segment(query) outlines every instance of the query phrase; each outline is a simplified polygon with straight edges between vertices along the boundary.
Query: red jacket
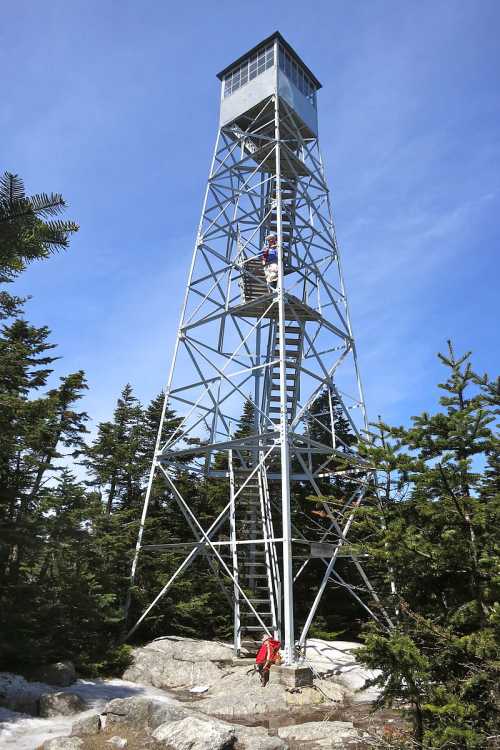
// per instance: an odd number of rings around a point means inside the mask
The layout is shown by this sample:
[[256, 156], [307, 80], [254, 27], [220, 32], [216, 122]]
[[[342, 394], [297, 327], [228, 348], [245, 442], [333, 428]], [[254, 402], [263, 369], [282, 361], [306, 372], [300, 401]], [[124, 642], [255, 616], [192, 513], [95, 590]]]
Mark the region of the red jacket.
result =
[[281, 645], [280, 641], [269, 638], [263, 642], [258, 651], [255, 660], [257, 665], [264, 664], [267, 662], [274, 663], [280, 649]]

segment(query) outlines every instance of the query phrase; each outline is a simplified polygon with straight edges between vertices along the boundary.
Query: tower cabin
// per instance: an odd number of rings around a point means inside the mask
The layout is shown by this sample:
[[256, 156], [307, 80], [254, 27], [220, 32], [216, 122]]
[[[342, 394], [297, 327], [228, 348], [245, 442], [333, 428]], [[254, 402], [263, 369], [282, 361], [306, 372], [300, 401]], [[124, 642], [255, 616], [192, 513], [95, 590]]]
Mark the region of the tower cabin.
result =
[[[279, 98], [280, 104], [285, 103], [289, 112], [294, 118], [304, 138], [317, 138], [317, 117], [316, 94], [322, 85], [280, 33], [276, 32], [222, 70], [217, 75], [222, 84], [221, 91], [220, 126], [235, 125], [245, 131], [248, 123], [253, 121], [268, 100], [276, 94]], [[265, 131], [274, 138], [274, 117]], [[282, 112], [281, 122], [285, 119]]]

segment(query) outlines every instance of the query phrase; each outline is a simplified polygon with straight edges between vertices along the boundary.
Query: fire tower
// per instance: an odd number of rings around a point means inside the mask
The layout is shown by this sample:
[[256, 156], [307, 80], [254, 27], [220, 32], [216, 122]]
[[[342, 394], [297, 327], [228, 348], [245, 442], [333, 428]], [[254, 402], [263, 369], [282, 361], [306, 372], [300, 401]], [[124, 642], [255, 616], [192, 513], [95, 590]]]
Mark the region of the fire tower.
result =
[[[339, 555], [348, 554], [372, 603], [378, 599], [357, 557], [345, 541], [367, 484], [367, 466], [356, 450], [356, 441], [344, 442], [335, 430], [339, 410], [359, 439], [367, 426], [364, 402], [330, 202], [318, 141], [317, 94], [322, 85], [278, 31], [221, 71], [220, 123], [189, 274], [166, 391], [162, 420], [169, 406], [182, 418], [179, 425], [164, 443], [160, 426], [132, 569], [132, 584], [135, 579], [154, 474], [161, 471], [195, 538], [183, 562], [129, 633], [133, 632], [175, 581], [201, 553], [231, 587], [235, 653], [239, 653], [242, 639], [266, 632], [277, 634], [284, 644], [285, 664], [296, 662], [296, 641], [303, 645], [327, 583], [341, 578], [334, 568]], [[179, 460], [192, 471], [227, 482], [227, 505], [209, 525], [203, 526], [186, 501], [176, 479]], [[295, 492], [306, 484], [310, 495], [324, 497], [324, 481], [346, 482], [341, 504], [322, 503], [324, 524], [312, 535], [310, 525], [302, 526], [294, 514]], [[294, 623], [294, 584], [313, 557], [321, 559], [322, 571], [310, 603], [309, 614], [299, 630]], [[277, 236], [277, 283], [267, 284], [262, 252], [269, 234]], [[249, 400], [254, 416], [253, 429], [236, 438], [236, 422]], [[353, 587], [348, 587], [363, 607], [376, 616]], [[313, 406], [321, 398], [326, 410], [320, 416]], [[320, 439], [310, 427], [321, 422]]]

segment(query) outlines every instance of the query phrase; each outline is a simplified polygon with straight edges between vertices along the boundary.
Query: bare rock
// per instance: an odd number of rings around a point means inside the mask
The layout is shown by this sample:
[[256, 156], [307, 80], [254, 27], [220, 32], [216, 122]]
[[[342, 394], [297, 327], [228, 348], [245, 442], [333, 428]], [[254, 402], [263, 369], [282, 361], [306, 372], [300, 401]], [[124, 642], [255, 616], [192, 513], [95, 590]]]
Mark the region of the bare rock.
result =
[[33, 677], [37, 680], [53, 686], [66, 687], [72, 685], [76, 680], [76, 672], [73, 663], [69, 661], [63, 661], [55, 663], [41, 666], [33, 673]]
[[162, 653], [178, 661], [194, 662], [199, 661], [226, 662], [232, 663], [233, 657], [233, 650], [231, 645], [215, 641], [202, 640], [173, 636], [167, 636], [153, 641], [143, 648], [152, 650], [157, 653]]
[[[204, 699], [196, 704], [196, 708], [205, 713], [228, 719], [272, 712], [286, 711], [292, 705], [314, 705], [324, 702], [342, 702], [348, 689], [329, 680], [315, 679], [315, 688], [304, 687], [298, 692], [287, 692], [286, 686], [280, 685], [278, 670], [272, 670], [269, 684], [263, 691], [257, 677], [248, 674], [249, 667], [235, 662], [232, 649], [229, 644], [185, 638], [163, 637], [133, 651], [133, 662], [123, 675], [124, 679], [161, 688], [190, 688], [201, 685], [207, 686], [203, 693]], [[330, 663], [327, 662], [325, 672], [329, 671]]]
[[34, 716], [38, 716], [38, 705], [39, 693], [23, 693], [23, 694], [4, 696], [0, 695], [0, 707], [6, 708], [13, 711]]
[[197, 703], [196, 707], [203, 713], [230, 719], [235, 719], [266, 714], [283, 712], [287, 710], [286, 689], [275, 680], [272, 671], [270, 681], [265, 688], [261, 687], [258, 677], [246, 674], [247, 669], [235, 668], [231, 674], [220, 680], [206, 699]]
[[77, 695], [69, 693], [59, 692], [54, 693], [46, 693], [41, 695], [39, 699], [39, 716], [45, 718], [57, 716], [67, 716], [84, 711], [86, 706], [83, 700]]
[[249, 726], [238, 724], [227, 723], [235, 732], [237, 742], [235, 746], [236, 750], [285, 750], [289, 746], [283, 739], [273, 736], [269, 736], [266, 728], [262, 726]]
[[149, 714], [151, 699], [140, 697], [133, 697], [122, 699], [114, 699], [105, 706], [103, 712], [106, 716], [106, 727], [123, 724], [141, 728], [147, 726]]
[[289, 706], [303, 706], [316, 705], [324, 703], [335, 703], [342, 704], [348, 694], [348, 690], [340, 685], [327, 680], [317, 679], [312, 687], [308, 686], [286, 690], [286, 701]]
[[228, 750], [233, 746], [236, 739], [234, 728], [226, 723], [214, 720], [191, 717], [180, 721], [164, 723], [157, 728], [152, 734], [153, 738], [174, 750]]
[[44, 742], [42, 746], [42, 750], [79, 750], [83, 747], [84, 743], [81, 739], [74, 737], [60, 737], [56, 738], [53, 738]]
[[173, 637], [166, 637], [152, 642], [143, 647], [134, 650], [132, 665], [124, 672], [123, 679], [152, 685], [159, 688], [170, 687], [190, 687], [201, 684], [210, 686], [217, 682], [226, 672], [234, 657], [231, 647], [215, 642]]
[[243, 750], [285, 750], [288, 748], [288, 744], [284, 740], [279, 737], [271, 736], [249, 735], [238, 737], [238, 743], [237, 748]]
[[18, 712], [28, 714], [34, 716], [38, 716], [38, 701], [40, 694], [46, 690], [46, 685], [29, 682], [24, 678], [19, 675], [2, 671], [0, 674], [0, 707], [6, 708]]
[[374, 686], [365, 689], [365, 682], [380, 675], [380, 670], [370, 670], [356, 660], [356, 652], [363, 645], [355, 642], [341, 641], [328, 641], [320, 639], [307, 639], [307, 663], [314, 668], [315, 672], [321, 675], [329, 675], [332, 680], [341, 684], [351, 693], [353, 700], [364, 702], [375, 700], [380, 693], [381, 688]]
[[151, 729], [155, 729], [165, 722], [173, 722], [183, 720], [189, 716], [189, 711], [182, 706], [174, 702], [170, 703], [162, 701], [151, 701], [148, 717], [148, 727]]
[[128, 744], [128, 743], [127, 739], [117, 736], [113, 736], [108, 740], [106, 744], [108, 744], [115, 748], [126, 748]]
[[291, 690], [280, 684], [278, 672], [272, 669], [268, 685], [263, 689], [256, 674], [248, 674], [248, 667], [234, 666], [229, 673], [214, 684], [204, 700], [196, 703], [197, 710], [207, 714], [230, 720], [265, 714], [286, 712], [293, 706], [311, 706], [326, 703], [342, 703], [347, 692], [345, 688], [325, 680], [316, 680], [313, 687], [307, 686]]
[[316, 678], [314, 681], [314, 688], [323, 695], [323, 697], [326, 702], [339, 703], [343, 703], [346, 698], [350, 695], [350, 691], [345, 687], [333, 681], [325, 679]]
[[308, 687], [297, 688], [292, 691], [287, 689], [285, 696], [287, 705], [292, 706], [317, 705], [325, 702], [325, 696], [318, 690], [313, 687], [306, 686]]
[[137, 728], [155, 729], [163, 723], [181, 720], [188, 716], [188, 711], [174, 701], [162, 701], [144, 697], [132, 697], [123, 699], [115, 699], [107, 704], [103, 712], [106, 716], [106, 727], [125, 725]]
[[359, 740], [361, 735], [351, 722], [331, 721], [323, 721], [319, 722], [308, 722], [298, 725], [282, 727], [278, 729], [278, 736], [283, 739], [306, 743], [314, 743], [319, 748], [344, 748], [349, 740]]
[[101, 720], [99, 714], [92, 714], [92, 715], [81, 718], [72, 725], [71, 735], [84, 736], [93, 735], [98, 734], [101, 728]]

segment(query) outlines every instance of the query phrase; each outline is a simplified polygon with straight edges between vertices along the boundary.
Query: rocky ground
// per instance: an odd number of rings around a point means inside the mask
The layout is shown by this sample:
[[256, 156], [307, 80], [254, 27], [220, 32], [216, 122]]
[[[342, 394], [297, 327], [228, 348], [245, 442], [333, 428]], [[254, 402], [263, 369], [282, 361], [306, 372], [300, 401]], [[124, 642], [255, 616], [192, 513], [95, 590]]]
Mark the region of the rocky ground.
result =
[[227, 644], [166, 637], [135, 650], [133, 662], [120, 680], [71, 682], [75, 676], [67, 676], [64, 685], [50, 674], [52, 685], [42, 682], [27, 682], [16, 676], [0, 674], [0, 702], [7, 710], [3, 727], [0, 722], [0, 747], [24, 750], [109, 750], [113, 748], [179, 750], [290, 750], [329, 748], [360, 749], [366, 747], [367, 733], [379, 732], [384, 727], [399, 727], [401, 722], [395, 713], [372, 715], [368, 701], [374, 697], [358, 691], [366, 676], [352, 657], [357, 644], [314, 642], [309, 656], [315, 675], [313, 686], [289, 689], [280, 683], [280, 670], [273, 668], [268, 686], [262, 689], [257, 674], [252, 673], [252, 661], [235, 660], [231, 649]]

